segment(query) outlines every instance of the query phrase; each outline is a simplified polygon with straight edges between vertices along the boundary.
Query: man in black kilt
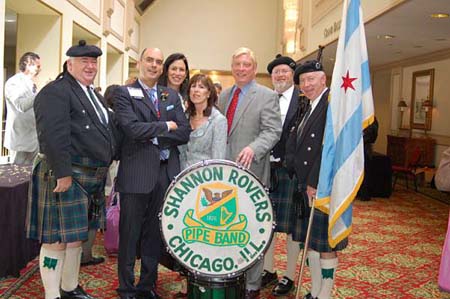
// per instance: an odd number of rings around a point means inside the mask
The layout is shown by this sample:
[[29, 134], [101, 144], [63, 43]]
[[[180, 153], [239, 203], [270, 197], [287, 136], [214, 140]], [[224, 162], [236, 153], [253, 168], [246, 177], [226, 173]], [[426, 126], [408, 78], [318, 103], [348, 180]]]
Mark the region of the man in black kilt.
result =
[[[307, 215], [317, 190], [321, 160], [323, 138], [327, 112], [329, 90], [326, 85], [326, 76], [320, 62], [313, 60], [297, 66], [294, 77], [296, 83], [309, 101], [308, 105], [302, 119], [295, 129], [295, 134], [291, 134], [286, 147], [288, 152], [287, 159], [288, 166], [293, 167], [298, 180], [298, 188], [303, 200]], [[306, 299], [315, 298], [325, 299], [330, 298], [334, 282], [335, 272], [338, 265], [337, 251], [343, 250], [348, 244], [347, 237], [334, 248], [330, 248], [328, 240], [328, 215], [319, 210], [315, 209], [307, 255], [312, 280], [310, 293], [305, 296]], [[308, 217], [304, 217], [301, 221], [302, 230], [300, 235], [293, 234], [293, 240], [298, 241], [304, 241], [306, 236], [308, 221]]]
[[65, 298], [89, 299], [93, 297], [86, 293], [78, 283], [82, 241], [88, 239], [88, 222], [99, 213], [99, 208], [95, 208], [92, 204], [104, 201], [104, 184], [107, 171], [116, 149], [112, 116], [108, 111], [102, 97], [94, 91], [93, 84], [97, 71], [97, 57], [103, 54], [97, 46], [88, 45], [83, 41], [67, 50], [67, 69], [54, 81], [45, 86], [36, 97], [34, 105], [40, 152], [34, 162], [27, 216], [27, 237], [42, 242], [39, 260], [41, 278], [44, 286], [46, 299]]
[[271, 152], [271, 184], [270, 197], [272, 201], [276, 218], [277, 225], [275, 231], [287, 234], [286, 246], [287, 250], [287, 266], [282, 279], [278, 282], [278, 277], [273, 265], [274, 255], [274, 250], [276, 238], [273, 238], [268, 250], [265, 255], [264, 264], [264, 270], [262, 278], [262, 288], [272, 284], [276, 284], [272, 291], [273, 295], [278, 296], [286, 295], [293, 289], [296, 270], [296, 266], [300, 249], [300, 243], [292, 240], [292, 233], [298, 229], [295, 212], [292, 200], [294, 192], [297, 187], [297, 181], [295, 177], [291, 179], [288, 174], [285, 161], [285, 146], [290, 130], [292, 122], [296, 119], [299, 100], [299, 89], [295, 87], [293, 78], [296, 65], [295, 61], [289, 57], [278, 55], [275, 59], [268, 64], [267, 69], [271, 77], [275, 92], [278, 93], [281, 118], [283, 128], [280, 140], [275, 146]]

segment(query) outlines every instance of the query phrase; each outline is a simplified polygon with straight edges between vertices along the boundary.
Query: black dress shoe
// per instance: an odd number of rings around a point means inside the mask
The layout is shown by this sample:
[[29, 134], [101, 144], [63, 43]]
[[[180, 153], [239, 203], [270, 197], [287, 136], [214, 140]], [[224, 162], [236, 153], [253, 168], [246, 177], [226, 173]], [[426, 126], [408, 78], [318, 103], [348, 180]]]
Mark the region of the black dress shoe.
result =
[[272, 273], [266, 270], [264, 270], [262, 274], [261, 288], [264, 288], [270, 285], [274, 284], [278, 282], [278, 277], [276, 271]]
[[70, 291], [65, 291], [61, 289], [60, 291], [61, 297], [61, 299], [94, 299], [94, 297], [93, 297], [88, 294], [78, 285], [74, 290]]
[[154, 290], [151, 290], [148, 294], [147, 292], [145, 293], [146, 294], [140, 293], [136, 295], [136, 299], [159, 299], [163, 298]]
[[293, 288], [294, 284], [292, 280], [285, 276], [284, 276], [273, 289], [271, 293], [275, 296], [280, 296], [287, 295]]
[[92, 259], [86, 262], [81, 262], [81, 266], [85, 266], [96, 265], [104, 262], [105, 260], [105, 258], [103, 257], [92, 257]]
[[304, 299], [317, 299], [317, 297], [314, 297], [310, 294], [312, 293], [310, 293], [306, 294], [303, 298]]
[[246, 290], [245, 299], [255, 299], [259, 298], [260, 292], [260, 290]]

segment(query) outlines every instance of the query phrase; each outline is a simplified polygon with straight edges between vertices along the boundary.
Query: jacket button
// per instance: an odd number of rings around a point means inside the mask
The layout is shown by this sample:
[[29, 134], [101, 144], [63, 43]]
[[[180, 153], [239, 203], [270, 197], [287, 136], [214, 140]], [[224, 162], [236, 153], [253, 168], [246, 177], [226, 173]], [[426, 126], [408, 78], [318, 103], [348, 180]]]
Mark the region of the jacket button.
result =
[[311, 151], [311, 147], [309, 147], [308, 146], [307, 151]]
[[306, 161], [304, 161], [304, 165], [307, 165], [309, 163]]
[[83, 109], [82, 112], [84, 114], [87, 112]]
[[312, 132], [311, 137], [314, 138], [315, 136], [314, 132], [313, 134]]
[[88, 125], [86, 125], [85, 128], [88, 129], [91, 127]]

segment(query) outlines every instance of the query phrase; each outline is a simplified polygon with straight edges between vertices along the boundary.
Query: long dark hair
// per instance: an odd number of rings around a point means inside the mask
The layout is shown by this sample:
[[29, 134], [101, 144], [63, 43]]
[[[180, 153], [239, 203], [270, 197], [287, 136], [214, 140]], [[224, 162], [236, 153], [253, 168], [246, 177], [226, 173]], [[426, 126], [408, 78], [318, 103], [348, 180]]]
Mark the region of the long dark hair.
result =
[[186, 112], [191, 116], [196, 115], [196, 111], [193, 103], [190, 98], [190, 91], [192, 86], [198, 82], [202, 83], [206, 87], [210, 93], [210, 95], [207, 101], [207, 106], [203, 112], [203, 116], [210, 116], [213, 107], [214, 107], [217, 100], [217, 95], [216, 90], [212, 81], [206, 74], [198, 73], [191, 78], [187, 90], [187, 100], [188, 102]]
[[158, 84], [168, 87], [168, 70], [171, 64], [176, 61], [178, 60], [182, 60], [184, 62], [186, 70], [186, 77], [182, 84], [181, 84], [179, 92], [182, 96], [184, 99], [187, 95], [187, 89], [188, 87], [190, 74], [189, 73], [189, 68], [187, 59], [185, 55], [181, 53], [174, 53], [167, 57], [167, 58], [164, 63], [163, 70], [163, 72], [158, 82]]

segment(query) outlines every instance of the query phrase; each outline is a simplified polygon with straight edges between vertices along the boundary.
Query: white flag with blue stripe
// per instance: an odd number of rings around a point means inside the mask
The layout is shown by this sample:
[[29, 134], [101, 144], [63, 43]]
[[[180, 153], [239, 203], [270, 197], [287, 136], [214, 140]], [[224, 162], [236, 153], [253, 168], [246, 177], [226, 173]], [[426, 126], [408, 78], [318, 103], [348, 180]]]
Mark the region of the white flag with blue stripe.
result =
[[366, 42], [362, 12], [360, 0], [346, 0], [343, 4], [343, 15], [330, 91], [329, 103], [324, 136], [324, 140], [316, 203], [317, 208], [329, 214], [329, 224], [328, 233], [330, 246], [334, 247], [350, 234], [352, 225], [352, 203], [362, 182], [364, 174], [364, 160], [362, 130], [373, 122], [374, 116], [373, 98], [371, 86]]

